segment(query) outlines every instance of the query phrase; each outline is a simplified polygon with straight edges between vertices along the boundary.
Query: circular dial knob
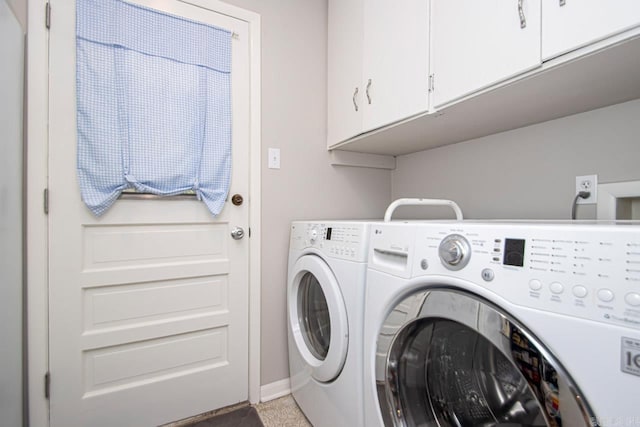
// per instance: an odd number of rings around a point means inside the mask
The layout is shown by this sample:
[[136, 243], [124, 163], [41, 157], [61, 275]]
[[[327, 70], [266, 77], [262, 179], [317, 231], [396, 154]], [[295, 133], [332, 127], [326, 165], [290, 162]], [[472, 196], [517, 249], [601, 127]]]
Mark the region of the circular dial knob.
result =
[[448, 236], [440, 243], [438, 251], [442, 264], [447, 268], [451, 270], [459, 270], [466, 266], [470, 259], [471, 251], [468, 241], [461, 235], [454, 234]]

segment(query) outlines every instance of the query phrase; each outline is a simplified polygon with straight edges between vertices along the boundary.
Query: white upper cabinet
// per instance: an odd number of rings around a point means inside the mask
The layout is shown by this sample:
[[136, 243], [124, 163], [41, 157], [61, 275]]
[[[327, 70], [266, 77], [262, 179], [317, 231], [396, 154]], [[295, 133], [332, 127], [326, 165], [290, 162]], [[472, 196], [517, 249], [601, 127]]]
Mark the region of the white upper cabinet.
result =
[[439, 146], [473, 139], [511, 129], [640, 98], [640, 0], [391, 0], [328, 0], [329, 10], [328, 82], [328, 148], [363, 153], [401, 155]]
[[423, 112], [428, 111], [429, 41], [429, 2], [425, 0], [404, 0], [400, 2], [385, 0], [329, 0], [328, 79], [328, 143], [329, 147], [361, 134]]
[[438, 107], [539, 66], [541, 62], [540, 35], [541, 27], [541, 0], [431, 0], [432, 43], [431, 48], [434, 85], [432, 98], [434, 107]]
[[542, 57], [544, 61], [565, 53], [640, 25], [640, 0], [542, 0]]
[[329, 146], [362, 133], [362, 94], [363, 64], [364, 18], [363, 14], [364, 0], [330, 0], [328, 6], [328, 19], [329, 23], [328, 38], [328, 136]]
[[380, 0], [366, 0], [365, 5], [365, 32], [363, 82], [365, 88], [364, 131], [383, 126], [428, 110], [429, 52], [429, 21], [428, 0], [404, 0], [400, 1]]

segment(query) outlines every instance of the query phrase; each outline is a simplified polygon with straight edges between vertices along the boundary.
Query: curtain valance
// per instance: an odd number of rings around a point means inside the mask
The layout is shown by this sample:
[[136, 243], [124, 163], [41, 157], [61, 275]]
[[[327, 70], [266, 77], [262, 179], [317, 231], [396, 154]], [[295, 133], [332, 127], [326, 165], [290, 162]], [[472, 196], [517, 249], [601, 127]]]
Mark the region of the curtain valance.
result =
[[121, 0], [77, 0], [77, 62], [78, 174], [83, 201], [95, 215], [102, 215], [115, 201], [123, 190], [130, 188], [158, 195], [173, 195], [193, 190], [215, 216], [221, 211], [228, 193], [231, 171], [231, 33], [225, 30], [127, 3]]

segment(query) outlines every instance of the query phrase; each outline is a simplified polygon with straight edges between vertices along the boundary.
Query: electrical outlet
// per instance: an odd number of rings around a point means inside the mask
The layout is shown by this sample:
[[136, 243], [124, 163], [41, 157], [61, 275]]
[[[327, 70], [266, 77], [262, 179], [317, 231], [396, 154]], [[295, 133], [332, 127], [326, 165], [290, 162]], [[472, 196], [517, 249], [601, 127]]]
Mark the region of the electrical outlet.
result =
[[590, 196], [584, 199], [579, 197], [577, 200], [577, 204], [597, 204], [597, 187], [598, 183], [597, 179], [597, 175], [586, 175], [584, 176], [577, 176], [575, 180], [575, 195], [582, 191], [586, 191], [590, 192]]

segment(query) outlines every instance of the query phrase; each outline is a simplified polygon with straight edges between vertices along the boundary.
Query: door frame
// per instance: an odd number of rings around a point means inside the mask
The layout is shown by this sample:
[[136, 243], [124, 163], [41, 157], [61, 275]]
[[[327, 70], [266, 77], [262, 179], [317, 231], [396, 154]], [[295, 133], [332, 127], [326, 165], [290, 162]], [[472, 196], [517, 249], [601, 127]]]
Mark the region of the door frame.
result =
[[[48, 184], [48, 106], [49, 88], [48, 81], [49, 35], [46, 26], [46, 2], [29, 1], [28, 7], [27, 61], [26, 74], [27, 91], [26, 184], [27, 209], [25, 219], [27, 228], [26, 247], [27, 319], [28, 419], [30, 425], [49, 426], [49, 402], [45, 395], [45, 376], [48, 372], [48, 217], [44, 210], [44, 194]], [[260, 369], [261, 353], [260, 342], [261, 320], [261, 160], [261, 19], [259, 14], [216, 0], [178, 0], [197, 6], [205, 7], [248, 23], [250, 42], [250, 138], [249, 217], [250, 230], [249, 253], [249, 335], [248, 395], [250, 403], [258, 403], [260, 399]], [[51, 9], [51, 25], [55, 25], [55, 2]], [[55, 372], [51, 378], [55, 382]]]

